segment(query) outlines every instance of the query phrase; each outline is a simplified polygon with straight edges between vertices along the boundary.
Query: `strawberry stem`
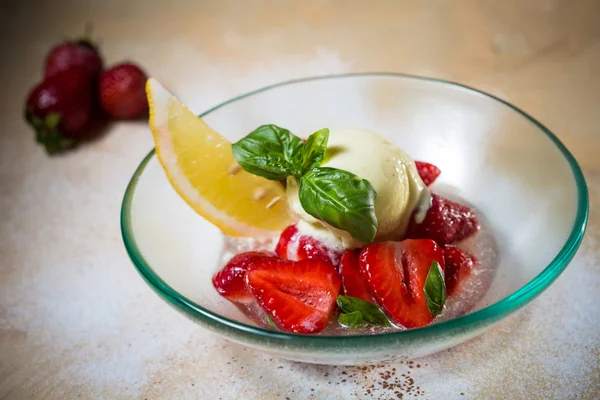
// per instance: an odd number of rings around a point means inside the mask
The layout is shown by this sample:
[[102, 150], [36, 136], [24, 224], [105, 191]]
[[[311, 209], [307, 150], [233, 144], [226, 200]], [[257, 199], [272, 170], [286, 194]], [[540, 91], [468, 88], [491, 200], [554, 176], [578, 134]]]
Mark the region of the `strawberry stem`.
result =
[[76, 41], [78, 44], [89, 48], [95, 51], [97, 51], [97, 47], [92, 40], [93, 24], [89, 22], [85, 22], [87, 23], [84, 26], [84, 33], [83, 37], [82, 37]]
[[75, 146], [76, 141], [65, 136], [60, 130], [58, 126], [60, 121], [60, 115], [57, 113], [50, 113], [43, 119], [40, 118], [27, 113], [26, 118], [27, 122], [33, 127], [36, 133], [36, 141], [44, 146], [47, 153], [50, 154], [56, 154]]

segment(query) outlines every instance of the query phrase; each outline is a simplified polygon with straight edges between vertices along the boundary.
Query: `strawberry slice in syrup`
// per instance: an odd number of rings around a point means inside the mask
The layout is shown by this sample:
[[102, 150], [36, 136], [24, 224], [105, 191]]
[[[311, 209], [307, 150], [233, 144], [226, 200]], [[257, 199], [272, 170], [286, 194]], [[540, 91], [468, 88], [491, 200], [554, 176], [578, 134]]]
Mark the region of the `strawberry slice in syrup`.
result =
[[250, 291], [261, 307], [271, 318], [280, 329], [288, 332], [308, 334], [318, 333], [326, 327], [333, 312], [341, 285], [341, 280], [335, 268], [330, 264], [318, 259], [308, 259], [296, 262], [276, 259], [265, 259], [256, 261], [246, 275], [246, 283]]
[[368, 286], [362, 276], [359, 269], [358, 259], [361, 249], [348, 249], [342, 256], [340, 263], [339, 270], [343, 286], [343, 291], [345, 295], [355, 297], [372, 303], [376, 303], [370, 294]]
[[306, 259], [319, 259], [337, 266], [344, 251], [342, 246], [334, 248], [326, 245], [316, 238], [309, 235], [302, 234], [298, 229], [296, 225], [290, 225], [283, 231], [277, 244], [275, 252], [280, 257], [286, 260], [294, 261], [298, 261]]
[[430, 312], [424, 290], [426, 279], [433, 262], [437, 260], [443, 272], [444, 268], [443, 249], [431, 240], [405, 240], [401, 242], [394, 242], [390, 241], [372, 244], [363, 249], [359, 257], [359, 269], [371, 292], [378, 304], [395, 324], [410, 328], [421, 327], [427, 325], [433, 321], [434, 315]]
[[446, 288], [448, 295], [452, 295], [458, 292], [464, 279], [468, 277], [477, 263], [476, 258], [470, 254], [454, 246], [446, 246], [444, 250], [444, 258], [446, 266], [445, 277]]
[[267, 258], [275, 258], [273, 255], [261, 252], [244, 252], [236, 255], [219, 271], [213, 277], [213, 285], [218, 292], [224, 297], [231, 301], [242, 303], [248, 303], [254, 301], [250, 292], [246, 287], [245, 276], [249, 268], [251, 268], [256, 261]]

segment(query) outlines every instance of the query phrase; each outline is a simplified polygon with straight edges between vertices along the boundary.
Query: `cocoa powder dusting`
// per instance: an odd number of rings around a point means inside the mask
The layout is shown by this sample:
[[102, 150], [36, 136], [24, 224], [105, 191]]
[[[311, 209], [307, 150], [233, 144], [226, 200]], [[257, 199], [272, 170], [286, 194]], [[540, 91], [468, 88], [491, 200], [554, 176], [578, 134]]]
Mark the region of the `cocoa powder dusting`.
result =
[[[313, 376], [317, 379], [312, 381], [302, 397], [298, 397], [297, 388], [291, 387], [282, 393], [278, 394], [278, 399], [320, 398], [328, 398], [332, 391], [337, 392], [341, 390], [348, 394], [352, 393], [354, 399], [380, 399], [384, 400], [391, 399], [425, 399], [430, 398], [427, 391], [418, 380], [422, 375], [421, 370], [411, 368], [426, 368], [429, 364], [417, 364], [412, 361], [397, 362], [391, 365], [381, 364], [366, 366], [331, 366], [307, 364], [298, 362], [283, 362], [275, 367], [275, 371], [282, 369], [302, 373], [306, 376]], [[239, 363], [235, 368], [242, 372], [249, 368], [240, 369]], [[230, 365], [234, 366], [237, 360], [233, 358]], [[460, 392], [460, 396], [464, 396], [464, 392]]]
[[[328, 372], [323, 373], [326, 376], [337, 375], [337, 380], [336, 385], [343, 384], [347, 382], [362, 384], [354, 395], [361, 399], [413, 399], [426, 397], [426, 391], [416, 384], [414, 379], [411, 375], [410, 369], [417, 365], [419, 369], [422, 366], [411, 361], [401, 362], [401, 364], [405, 364], [405, 371], [397, 371], [397, 368], [382, 364], [369, 366], [353, 367], [341, 367], [336, 374], [333, 368]], [[332, 385], [331, 380], [327, 384]]]

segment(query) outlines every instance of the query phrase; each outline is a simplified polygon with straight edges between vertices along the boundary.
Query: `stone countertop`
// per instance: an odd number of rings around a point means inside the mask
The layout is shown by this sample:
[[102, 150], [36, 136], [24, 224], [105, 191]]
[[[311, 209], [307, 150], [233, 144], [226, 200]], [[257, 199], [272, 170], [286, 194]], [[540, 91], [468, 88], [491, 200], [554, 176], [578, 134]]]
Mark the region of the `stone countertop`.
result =
[[[468, 1], [200, 1], [8, 1], [0, 4], [0, 27], [3, 55], [0, 65], [0, 220], [0, 399], [268, 399], [507, 398], [598, 398], [600, 394], [600, 271], [599, 263], [600, 208], [600, 23], [600, 3], [594, 0]], [[513, 103], [543, 122], [564, 141], [583, 167], [590, 191], [591, 220], [582, 247], [568, 269], [534, 302], [481, 337], [449, 350], [410, 363], [370, 367], [366, 369], [318, 366], [268, 359], [262, 355], [214, 337], [174, 311], [148, 288], [132, 266], [122, 244], [119, 225], [120, 204], [127, 182], [140, 161], [153, 145], [144, 122], [113, 123], [102, 137], [64, 156], [48, 158], [33, 141], [33, 134], [22, 120], [23, 101], [30, 87], [40, 78], [43, 58], [49, 47], [63, 38], [81, 33], [85, 23], [91, 21], [108, 65], [124, 59], [136, 60], [198, 112], [240, 93], [281, 80], [321, 74], [360, 71], [394, 71], [453, 80], [487, 91]]]

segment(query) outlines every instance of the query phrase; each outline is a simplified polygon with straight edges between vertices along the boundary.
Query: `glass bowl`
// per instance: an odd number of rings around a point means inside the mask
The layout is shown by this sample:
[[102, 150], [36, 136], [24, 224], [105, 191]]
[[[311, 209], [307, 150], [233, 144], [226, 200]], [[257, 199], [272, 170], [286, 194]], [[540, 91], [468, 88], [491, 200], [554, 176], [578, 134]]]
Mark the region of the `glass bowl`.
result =
[[203, 327], [227, 339], [275, 356], [303, 362], [343, 365], [358, 365], [416, 358], [454, 346], [482, 333], [532, 300], [550, 285], [566, 267], [578, 249], [584, 234], [588, 212], [588, 195], [584, 177], [576, 161], [555, 135], [533, 118], [509, 103], [488, 94], [451, 82], [398, 74], [370, 73], [318, 77], [291, 81], [266, 87], [240, 96], [214, 107], [200, 116], [211, 126], [233, 142], [262, 124], [275, 123], [303, 137], [321, 128], [363, 128], [373, 130], [404, 149], [415, 159], [432, 162], [444, 171], [432, 189], [440, 188], [469, 201], [488, 222], [495, 236], [499, 258], [499, 265], [487, 291], [471, 312], [463, 316], [418, 329], [371, 335], [341, 336], [308, 336], [271, 331], [255, 325], [233, 305], [218, 295], [211, 283], [212, 274], [221, 266], [222, 252], [227, 239], [216, 228], [192, 211], [171, 187], [153, 151], [142, 161], [127, 188], [122, 205], [121, 226], [126, 249], [142, 277], [166, 302]]

